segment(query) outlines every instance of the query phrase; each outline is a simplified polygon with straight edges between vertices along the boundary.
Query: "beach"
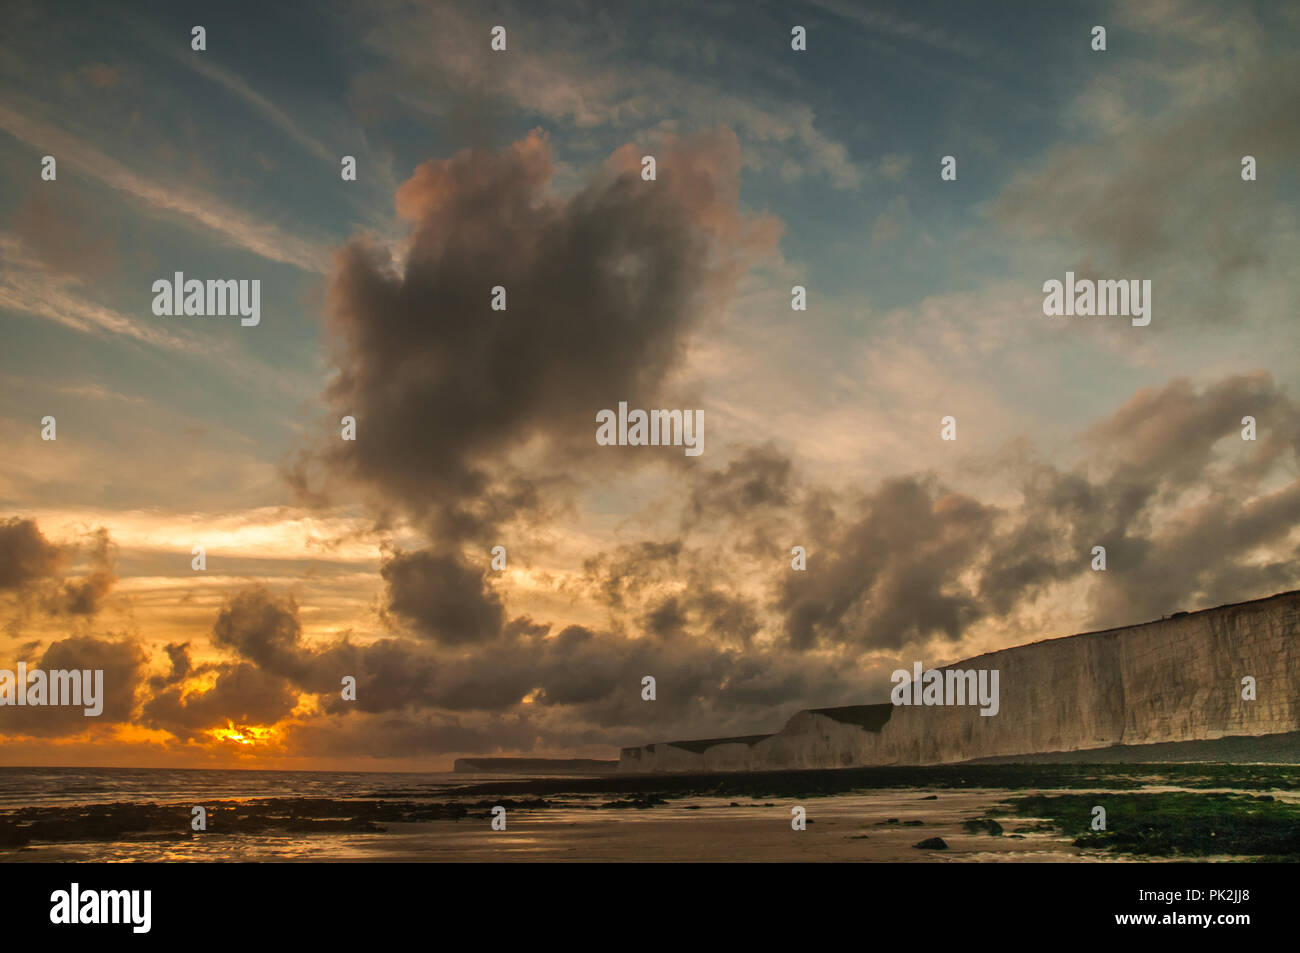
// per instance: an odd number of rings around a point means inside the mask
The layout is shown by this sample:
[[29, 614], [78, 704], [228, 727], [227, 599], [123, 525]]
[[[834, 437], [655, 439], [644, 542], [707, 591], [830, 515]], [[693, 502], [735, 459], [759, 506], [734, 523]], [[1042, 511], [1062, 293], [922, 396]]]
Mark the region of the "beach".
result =
[[[443, 773], [156, 771], [0, 768], [0, 862], [102, 861], [411, 862], [611, 861], [616, 862], [1122, 862], [1132, 860], [1300, 859], [1300, 767], [1292, 765], [979, 765], [695, 776], [512, 777]], [[1079, 809], [1096, 803], [1111, 810], [1110, 830], [1095, 832]], [[206, 830], [192, 830], [193, 807], [206, 811]], [[492, 808], [505, 808], [505, 830], [492, 829]], [[796, 807], [806, 812], [805, 830], [791, 827]], [[943, 846], [917, 847], [937, 838]]]

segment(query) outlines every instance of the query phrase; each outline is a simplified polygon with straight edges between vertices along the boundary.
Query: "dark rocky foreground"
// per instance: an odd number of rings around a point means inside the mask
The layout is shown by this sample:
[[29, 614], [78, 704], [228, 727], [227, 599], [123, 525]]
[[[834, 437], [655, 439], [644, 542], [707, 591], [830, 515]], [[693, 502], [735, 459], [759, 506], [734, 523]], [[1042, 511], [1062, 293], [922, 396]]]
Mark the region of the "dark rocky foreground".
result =
[[[459, 804], [338, 800], [323, 798], [275, 798], [253, 801], [218, 801], [203, 805], [207, 811], [207, 835], [273, 833], [295, 834], [329, 832], [379, 832], [383, 822], [422, 821], [460, 818], [470, 813], [467, 806]], [[34, 842], [59, 842], [89, 840], [162, 839], [183, 839], [194, 835], [191, 826], [193, 804], [119, 803], [21, 808], [0, 815], [0, 847], [22, 846]]]

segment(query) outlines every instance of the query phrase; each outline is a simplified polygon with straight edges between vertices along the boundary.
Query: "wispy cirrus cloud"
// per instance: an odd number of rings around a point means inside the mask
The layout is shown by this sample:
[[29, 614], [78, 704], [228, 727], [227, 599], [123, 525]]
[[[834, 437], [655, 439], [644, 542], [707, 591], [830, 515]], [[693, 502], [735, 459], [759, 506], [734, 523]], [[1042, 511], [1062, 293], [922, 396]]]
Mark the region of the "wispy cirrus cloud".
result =
[[309, 134], [287, 113], [253, 88], [237, 74], [215, 65], [205, 57], [197, 57], [181, 51], [173, 42], [165, 47], [181, 63], [188, 66], [204, 77], [220, 85], [244, 101], [308, 152], [328, 162], [337, 162], [338, 156], [322, 142]]
[[[755, 86], [730, 90], [689, 70], [671, 68], [645, 56], [639, 39], [601, 19], [589, 21], [542, 14], [535, 9], [499, 11], [494, 19], [448, 7], [433, 18], [422, 14], [420, 5], [396, 0], [373, 7], [380, 13], [366, 34], [366, 45], [385, 61], [378, 73], [359, 77], [356, 86], [368, 95], [382, 94], [427, 114], [450, 115], [458, 99], [471, 99], [484, 108], [494, 99], [554, 122], [591, 130], [604, 126], [648, 132], [727, 124], [749, 145], [744, 154], [747, 164], [780, 168], [788, 179], [806, 173], [825, 177], [835, 189], [852, 190], [860, 186], [864, 173], [843, 143], [823, 129], [813, 108], [798, 98]], [[497, 22], [511, 23], [509, 59], [493, 58], [487, 43], [490, 27]], [[708, 60], [717, 50], [697, 48], [681, 38], [683, 58]]]
[[859, 28], [891, 38], [911, 41], [926, 47], [948, 53], [955, 53], [972, 58], [985, 55], [980, 45], [965, 36], [951, 34], [939, 27], [894, 16], [880, 9], [870, 9], [859, 3], [853, 3], [846, 0], [812, 0], [812, 6], [850, 22]]
[[140, 201], [156, 212], [169, 214], [191, 226], [217, 235], [227, 244], [244, 249], [268, 260], [289, 264], [309, 272], [324, 273], [328, 268], [328, 253], [321, 245], [259, 220], [211, 195], [154, 180], [138, 174], [93, 146], [58, 128], [27, 115], [8, 104], [0, 103], [0, 129], [33, 148], [52, 155], [81, 174]]
[[203, 349], [197, 342], [188, 341], [159, 327], [145, 324], [112, 308], [85, 298], [74, 290], [80, 283], [74, 278], [54, 273], [33, 256], [25, 244], [13, 234], [0, 232], [0, 293], [0, 307], [47, 319], [78, 332], [100, 335], [120, 335], [167, 350], [196, 352]]

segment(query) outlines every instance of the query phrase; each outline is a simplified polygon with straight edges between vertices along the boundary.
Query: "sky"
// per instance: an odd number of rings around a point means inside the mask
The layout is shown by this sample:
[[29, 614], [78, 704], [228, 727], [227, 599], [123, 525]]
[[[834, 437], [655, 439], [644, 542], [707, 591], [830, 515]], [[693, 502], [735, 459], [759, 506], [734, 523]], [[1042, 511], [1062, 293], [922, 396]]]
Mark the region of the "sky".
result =
[[[891, 671], [1300, 588], [1300, 332], [1295, 321], [1300, 7], [1270, 3], [594, 3], [69, 3], [11, 2], [0, 55], [0, 667], [103, 669], [105, 711], [0, 706], [0, 764], [442, 770], [463, 755], [615, 758], [620, 745], [776, 731], [797, 709], [885, 701]], [[628, 407], [702, 411], [704, 451], [597, 444], [596, 413]], [[154, 313], [154, 282], [174, 276], [260, 282], [260, 319]], [[1044, 282], [1078, 278], [1151, 281], [1150, 317], [1044, 315]]]

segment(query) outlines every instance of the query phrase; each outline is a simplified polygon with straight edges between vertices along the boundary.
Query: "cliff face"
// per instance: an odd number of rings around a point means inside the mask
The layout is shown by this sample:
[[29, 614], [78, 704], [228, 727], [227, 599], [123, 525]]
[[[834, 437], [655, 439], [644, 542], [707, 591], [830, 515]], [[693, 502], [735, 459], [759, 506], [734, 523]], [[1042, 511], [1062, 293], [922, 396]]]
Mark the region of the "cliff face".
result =
[[[978, 656], [946, 668], [1000, 671], [1000, 709], [996, 715], [982, 716], [977, 706], [864, 706], [798, 712], [774, 735], [710, 741], [665, 743], [622, 749], [621, 772], [769, 770], [883, 764], [931, 764], [1102, 748], [1212, 740], [1232, 736], [1265, 736], [1300, 731], [1300, 591], [1251, 602], [1226, 606], [1135, 626], [1044, 641]], [[1256, 701], [1242, 699], [1242, 678], [1249, 675], [1256, 680]]]

